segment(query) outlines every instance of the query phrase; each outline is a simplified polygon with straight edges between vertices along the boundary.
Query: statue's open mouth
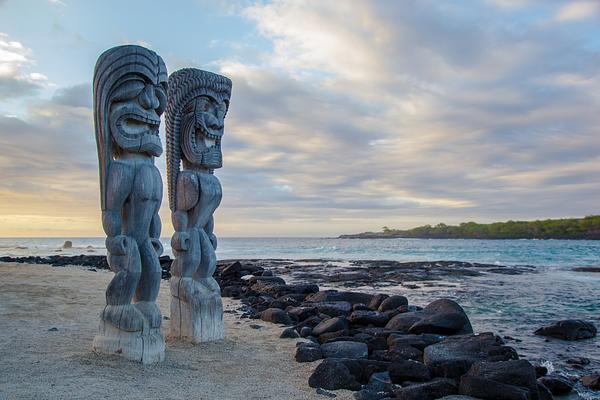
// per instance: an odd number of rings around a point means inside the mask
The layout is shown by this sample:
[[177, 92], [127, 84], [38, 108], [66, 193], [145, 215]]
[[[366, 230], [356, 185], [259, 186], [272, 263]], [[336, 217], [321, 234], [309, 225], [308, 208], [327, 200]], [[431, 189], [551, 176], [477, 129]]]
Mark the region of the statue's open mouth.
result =
[[209, 133], [207, 130], [200, 127], [196, 128], [196, 134], [192, 136], [191, 140], [194, 151], [199, 154], [205, 152], [220, 149], [221, 135]]
[[158, 119], [147, 116], [131, 113], [120, 116], [117, 122], [117, 127], [122, 135], [129, 139], [137, 139], [144, 135], [148, 135], [159, 136], [159, 131], [160, 119]]

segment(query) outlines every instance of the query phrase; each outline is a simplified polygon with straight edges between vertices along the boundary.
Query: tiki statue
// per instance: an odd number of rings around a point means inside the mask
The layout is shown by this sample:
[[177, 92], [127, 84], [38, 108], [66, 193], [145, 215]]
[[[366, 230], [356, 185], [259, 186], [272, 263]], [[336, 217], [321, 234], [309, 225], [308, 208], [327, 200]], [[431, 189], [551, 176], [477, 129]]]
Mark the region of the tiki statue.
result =
[[222, 194], [220, 182], [213, 174], [214, 170], [222, 166], [221, 142], [223, 134], [225, 116], [228, 109], [232, 83], [228, 78], [199, 69], [183, 69], [173, 73], [169, 78], [168, 102], [166, 112], [167, 156], [167, 168], [169, 200], [175, 232], [171, 242], [175, 258], [171, 269], [172, 277], [170, 282], [171, 296], [171, 336], [194, 343], [222, 339], [224, 334], [222, 305], [219, 286], [212, 276], [216, 268], [216, 254], [217, 241], [213, 231], [214, 226], [213, 213], [220, 203]]
[[93, 84], [95, 129], [99, 161], [102, 222], [105, 233], [108, 263], [115, 274], [106, 291], [106, 305], [101, 315], [100, 332], [94, 339], [94, 350], [101, 353], [119, 354], [128, 359], [149, 363], [164, 360], [164, 339], [160, 331], [162, 316], [156, 303], [161, 277], [159, 258], [163, 250], [160, 241], [161, 224], [158, 213], [162, 197], [162, 179], [153, 159], [162, 153], [159, 131], [160, 117], [166, 105], [167, 74], [164, 62], [156, 53], [140, 46], [128, 45], [109, 49], [100, 56], [95, 67]]

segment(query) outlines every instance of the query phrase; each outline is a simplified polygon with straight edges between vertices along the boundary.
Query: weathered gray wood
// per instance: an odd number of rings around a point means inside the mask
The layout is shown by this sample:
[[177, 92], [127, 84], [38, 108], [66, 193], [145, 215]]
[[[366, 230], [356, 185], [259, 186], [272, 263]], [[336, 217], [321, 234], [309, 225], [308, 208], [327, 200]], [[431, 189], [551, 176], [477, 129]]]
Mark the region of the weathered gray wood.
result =
[[214, 169], [222, 167], [221, 140], [224, 128], [224, 120], [229, 104], [232, 83], [228, 78], [199, 69], [182, 69], [169, 76], [169, 98], [166, 113], [167, 149], [167, 169], [170, 205], [175, 232], [172, 238], [172, 246], [175, 258], [171, 271], [171, 336], [196, 343], [221, 339], [224, 335], [223, 320], [223, 310], [219, 287], [213, 276], [216, 266], [216, 237], [213, 232], [214, 227], [213, 214], [220, 203], [222, 195], [221, 182], [213, 175]]
[[163, 154], [158, 132], [161, 114], [166, 106], [167, 74], [164, 62], [155, 52], [139, 46], [128, 45], [109, 49], [99, 57], [94, 73], [94, 117], [99, 160], [102, 221], [105, 233], [109, 267], [116, 273], [106, 292], [106, 306], [101, 315], [100, 332], [94, 339], [94, 350], [102, 353], [119, 354], [126, 358], [146, 363], [161, 361], [164, 357], [164, 339], [160, 331], [162, 316], [155, 301], [160, 287], [161, 271], [159, 259], [162, 249], [159, 238], [161, 226], [158, 214], [162, 197], [162, 181], [153, 159]]

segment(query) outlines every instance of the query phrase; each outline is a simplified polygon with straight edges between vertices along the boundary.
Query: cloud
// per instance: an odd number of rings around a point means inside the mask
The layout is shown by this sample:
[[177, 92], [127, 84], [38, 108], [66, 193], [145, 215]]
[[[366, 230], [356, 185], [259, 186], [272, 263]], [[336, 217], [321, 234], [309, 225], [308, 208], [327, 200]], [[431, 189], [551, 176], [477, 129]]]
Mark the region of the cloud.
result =
[[55, 104], [73, 107], [82, 107], [91, 109], [92, 105], [92, 88], [90, 82], [69, 87], [58, 89], [52, 98], [52, 102]]
[[[587, 45], [599, 36], [598, 27], [549, 22], [556, 10], [571, 3], [501, 0], [457, 2], [421, 1], [326, 2], [306, 0], [245, 3], [232, 7], [225, 1], [221, 7], [246, 19], [236, 27], [250, 26], [248, 33], [240, 28], [239, 52], [216, 35], [219, 61], [207, 55], [202, 64], [233, 79], [233, 93], [223, 141], [224, 167], [216, 172], [224, 188], [223, 203], [217, 211], [218, 235], [325, 235], [431, 223], [576, 216], [597, 212], [597, 200], [600, 196], [600, 117], [597, 112], [600, 107], [600, 54]], [[14, 226], [25, 221], [53, 221], [56, 216], [75, 218], [72, 224], [82, 231], [100, 233], [96, 151], [93, 134], [90, 83], [59, 88], [49, 100], [35, 99], [22, 118], [0, 118], [0, 215], [18, 215], [8, 222]], [[21, 48], [10, 53], [23, 58], [11, 63], [12, 75], [33, 81], [31, 52]], [[190, 65], [185, 53], [169, 55], [176, 68]], [[172, 231], [166, 201], [161, 212], [166, 236]], [[164, 176], [164, 156], [156, 162]]]
[[0, 100], [8, 100], [20, 97], [30, 96], [35, 94], [43, 87], [45, 82], [48, 80], [46, 76], [37, 72], [27, 73], [26, 68], [34, 63], [31, 57], [31, 50], [23, 46], [20, 42], [11, 40], [8, 35], [0, 32]]
[[[474, 11], [455, 3], [411, 2], [402, 7], [386, 2], [345, 2], [342, 6], [313, 1], [297, 2], [280, 1], [250, 5], [242, 14], [255, 23], [259, 32], [272, 42], [272, 49], [258, 65], [235, 60], [220, 62], [221, 72], [234, 80], [234, 91], [224, 144], [225, 168], [220, 172], [226, 193], [223, 207], [260, 220], [260, 227], [290, 234], [304, 225], [324, 233], [379, 228], [382, 224], [405, 226], [428, 222], [584, 215], [597, 209], [592, 199], [600, 194], [600, 167], [595, 160], [600, 151], [598, 105], [599, 73], [595, 70], [600, 56], [582, 49], [579, 37], [557, 27], [525, 19], [515, 25], [508, 16], [494, 14], [488, 6], [472, 4]], [[511, 12], [532, 12], [526, 3], [512, 4]], [[274, 219], [285, 223], [277, 228]]]
[[591, 17], [600, 15], [600, 3], [596, 0], [589, 0], [587, 1], [572, 1], [559, 8], [559, 9], [555, 16], [555, 20], [563, 22], [578, 21], [586, 19]]
[[[75, 95], [84, 85], [61, 89], [51, 100], [40, 101], [35, 105], [30, 106], [23, 118], [0, 116], [0, 168], [3, 177], [0, 181], [0, 219], [5, 223], [0, 230], [0, 234], [33, 235], [63, 235], [99, 234], [98, 191], [97, 165], [91, 108], [85, 106], [85, 101]], [[54, 221], [47, 225], [43, 221]]]

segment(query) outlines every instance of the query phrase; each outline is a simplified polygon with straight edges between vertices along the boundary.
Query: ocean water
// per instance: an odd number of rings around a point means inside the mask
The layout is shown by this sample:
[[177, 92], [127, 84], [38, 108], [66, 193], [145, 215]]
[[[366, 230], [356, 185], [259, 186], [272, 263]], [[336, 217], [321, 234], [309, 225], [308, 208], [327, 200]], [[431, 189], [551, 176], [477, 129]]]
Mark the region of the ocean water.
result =
[[[576, 266], [600, 266], [600, 241], [536, 240], [472, 240], [450, 239], [348, 239], [326, 238], [219, 238], [217, 254], [220, 259], [283, 258], [295, 259], [316, 258], [358, 260], [380, 259], [402, 261], [452, 260], [507, 265], [531, 265], [543, 267], [555, 267], [569, 269]], [[0, 238], [0, 255], [8, 256], [67, 254], [105, 254], [104, 238]], [[167, 254], [172, 255], [169, 238], [161, 238]], [[73, 248], [63, 250], [62, 246], [67, 239], [73, 242]]]
[[[598, 338], [575, 342], [549, 340], [533, 335], [534, 330], [553, 321], [563, 319], [584, 319], [592, 322], [600, 329], [600, 273], [574, 272], [573, 267], [600, 266], [600, 241], [530, 240], [456, 240], [420, 239], [347, 239], [325, 238], [219, 238], [218, 259], [284, 258], [292, 259], [370, 260], [421, 261], [449, 260], [508, 265], [533, 265], [536, 272], [519, 275], [488, 274], [477, 277], [449, 278], [445, 281], [410, 289], [403, 287], [387, 287], [381, 291], [406, 295], [412, 304], [425, 305], [436, 298], [449, 297], [459, 302], [466, 310], [477, 332], [491, 331], [517, 340], [508, 339], [506, 343], [516, 348], [519, 353], [532, 361], [539, 362], [566, 374], [581, 375], [582, 371], [571, 368], [565, 360], [575, 357], [587, 357], [592, 361], [583, 372], [600, 370], [600, 342]], [[0, 238], [0, 255], [21, 256], [25, 255], [80, 254], [105, 254], [104, 238], [86, 238], [16, 239]], [[589, 392], [578, 386], [581, 397], [574, 395], [565, 398], [600, 399], [598, 393]], [[168, 238], [162, 238], [166, 254], [171, 254]], [[61, 249], [65, 240], [72, 240], [73, 249]]]

